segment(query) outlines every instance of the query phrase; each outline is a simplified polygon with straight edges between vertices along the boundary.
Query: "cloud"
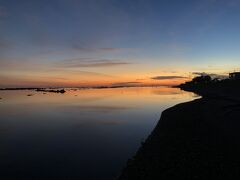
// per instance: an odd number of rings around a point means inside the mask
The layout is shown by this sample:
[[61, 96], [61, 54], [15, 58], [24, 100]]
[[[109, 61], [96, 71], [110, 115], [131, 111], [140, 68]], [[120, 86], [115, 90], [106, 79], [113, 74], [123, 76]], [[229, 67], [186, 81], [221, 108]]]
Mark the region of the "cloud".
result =
[[75, 59], [70, 59], [62, 61], [57, 63], [57, 66], [66, 68], [70, 68], [87, 67], [110, 67], [114, 66], [127, 65], [132, 63], [128, 62], [127, 62], [119, 60], [104, 59], [100, 59], [84, 58], [79, 58]]
[[216, 74], [212, 73], [198, 72], [192, 72], [193, 75], [202, 76], [207, 76], [207, 75], [212, 77], [213, 78], [223, 79], [228, 78], [228, 75]]
[[187, 77], [179, 76], [154, 76], [156, 77], [151, 77], [151, 79], [156, 80], [163, 80], [176, 79], [184, 79]]
[[113, 83], [112, 86], [135, 86], [139, 84], [141, 84], [141, 82], [120, 82], [118, 83]]
[[92, 52], [117, 52], [130, 51], [137, 50], [137, 48], [121, 48], [109, 47], [93, 48], [89, 48], [83, 47], [79, 45], [72, 45], [72, 49], [75, 50], [79, 51]]
[[107, 74], [95, 72], [87, 71], [74, 70], [70, 69], [72, 70], [66, 69], [51, 68], [43, 71], [46, 72], [51, 72], [62, 73], [66, 73], [74, 75], [83, 75], [90, 76], [101, 77], [110, 78], [114, 78], [115, 76]]

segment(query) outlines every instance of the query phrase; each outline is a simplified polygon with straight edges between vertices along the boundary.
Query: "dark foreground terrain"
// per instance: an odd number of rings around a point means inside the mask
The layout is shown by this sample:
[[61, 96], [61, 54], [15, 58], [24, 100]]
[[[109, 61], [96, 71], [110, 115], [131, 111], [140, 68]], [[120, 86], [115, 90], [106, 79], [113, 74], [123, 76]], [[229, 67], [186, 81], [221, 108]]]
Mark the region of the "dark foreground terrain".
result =
[[186, 86], [182, 88], [203, 95], [203, 98], [177, 105], [164, 111], [158, 124], [146, 141], [142, 145], [135, 156], [127, 164], [119, 178], [121, 180], [153, 180], [158, 179], [162, 180], [177, 179], [193, 180], [194, 179], [240, 179], [240, 104], [238, 90], [231, 88], [224, 88], [224, 91], [219, 90], [215, 93], [216, 87], [213, 83], [209, 89], [206, 84], [200, 88], [193, 86], [190, 87]]
[[134, 158], [128, 162], [127, 166], [123, 171], [119, 179], [137, 179], [141, 180], [160, 179], [162, 180], [175, 179], [235, 179], [240, 178], [240, 107], [240, 103], [215, 99], [206, 99], [204, 98], [175, 106], [163, 112], [160, 121], [155, 129], [139, 150]]

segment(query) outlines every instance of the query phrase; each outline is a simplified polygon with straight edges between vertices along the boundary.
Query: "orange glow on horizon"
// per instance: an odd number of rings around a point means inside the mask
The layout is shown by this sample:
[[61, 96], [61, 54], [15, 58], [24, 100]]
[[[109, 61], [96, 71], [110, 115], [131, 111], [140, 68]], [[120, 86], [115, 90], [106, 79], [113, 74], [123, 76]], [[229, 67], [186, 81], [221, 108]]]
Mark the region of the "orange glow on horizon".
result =
[[114, 79], [110, 78], [111, 79], [105, 78], [107, 79], [100, 78], [96, 80], [79, 78], [75, 77], [68, 77], [68, 79], [54, 78], [54, 77], [46, 79], [47, 78], [41, 78], [35, 77], [33, 78], [6, 78], [3, 82], [2, 80], [0, 86], [5, 87], [85, 87], [106, 86], [171, 86], [180, 84], [190, 79], [185, 78], [183, 79], [171, 79], [155, 80], [150, 78], [146, 79], [128, 78], [118, 78]]

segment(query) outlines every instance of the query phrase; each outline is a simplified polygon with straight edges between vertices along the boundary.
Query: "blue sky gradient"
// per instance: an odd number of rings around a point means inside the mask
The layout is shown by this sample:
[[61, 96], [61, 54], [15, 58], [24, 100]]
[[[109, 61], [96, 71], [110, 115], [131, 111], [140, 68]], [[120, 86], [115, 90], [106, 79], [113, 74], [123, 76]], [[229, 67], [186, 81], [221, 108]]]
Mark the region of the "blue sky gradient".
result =
[[[115, 77], [111, 81], [117, 81], [127, 80], [127, 74], [131, 82], [140, 77], [149, 78], [162, 75], [187, 76], [192, 72], [199, 71], [226, 73], [240, 67], [240, 33], [240, 0], [234, 0], [150, 0], [54, 0], [49, 1], [45, 0], [34, 1], [26, 0], [0, 0], [0, 79], [10, 79], [12, 86], [16, 81], [15, 76], [25, 82], [28, 73], [36, 76], [27, 82], [38, 82], [40, 77], [44, 72], [48, 71], [51, 78], [69, 75], [65, 73], [73, 69], [72, 63], [77, 62], [74, 71], [85, 71], [100, 74], [105, 74]], [[80, 76], [74, 77], [78, 79], [83, 78], [87, 84], [88, 79]], [[2, 86], [9, 85], [3, 82]], [[68, 67], [70, 62], [72, 68]], [[74, 75], [70, 75], [73, 80]]]

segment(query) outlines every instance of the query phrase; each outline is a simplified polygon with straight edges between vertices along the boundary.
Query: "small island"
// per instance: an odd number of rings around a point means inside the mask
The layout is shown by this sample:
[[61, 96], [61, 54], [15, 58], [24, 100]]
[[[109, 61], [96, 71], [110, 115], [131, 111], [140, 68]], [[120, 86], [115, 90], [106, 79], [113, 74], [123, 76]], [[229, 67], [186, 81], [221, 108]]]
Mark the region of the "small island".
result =
[[61, 90], [57, 89], [36, 89], [37, 92], [47, 92], [58, 93], [62, 93], [62, 94], [66, 92], [64, 89], [59, 89]]
[[156, 127], [139, 149], [134, 157], [128, 161], [118, 180], [150, 180], [159, 179], [163, 180], [180, 179], [198, 180], [215, 179], [240, 179], [240, 130], [240, 76], [239, 72], [229, 73], [229, 78], [223, 79], [212, 79], [209, 75], [195, 77], [192, 81], [176, 86], [183, 90], [193, 92], [203, 97], [190, 102], [179, 104], [164, 111]]

